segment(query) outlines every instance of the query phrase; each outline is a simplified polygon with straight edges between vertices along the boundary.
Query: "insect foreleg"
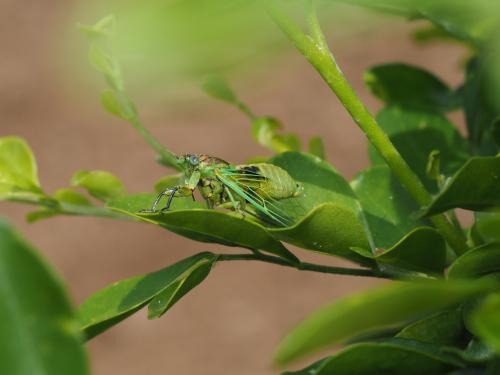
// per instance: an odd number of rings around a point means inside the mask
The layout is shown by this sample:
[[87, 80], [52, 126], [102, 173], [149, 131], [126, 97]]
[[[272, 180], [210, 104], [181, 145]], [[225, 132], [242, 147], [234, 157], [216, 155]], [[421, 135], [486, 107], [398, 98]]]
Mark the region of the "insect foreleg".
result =
[[194, 200], [193, 189], [185, 185], [178, 185], [178, 186], [167, 188], [158, 194], [150, 209], [145, 209], [138, 212], [145, 213], [154, 213], [158, 212], [157, 207], [163, 196], [169, 196], [166, 205], [159, 211], [162, 212], [166, 211], [169, 209], [174, 197], [185, 197], [192, 196]]

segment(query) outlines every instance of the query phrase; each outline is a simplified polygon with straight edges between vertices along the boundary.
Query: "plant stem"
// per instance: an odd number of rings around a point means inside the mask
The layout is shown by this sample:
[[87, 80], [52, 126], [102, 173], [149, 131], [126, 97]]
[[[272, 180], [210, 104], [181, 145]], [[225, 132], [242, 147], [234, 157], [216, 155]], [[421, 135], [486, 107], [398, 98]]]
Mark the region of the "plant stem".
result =
[[168, 166], [180, 171], [183, 169], [180, 166], [176, 161], [176, 155], [167, 149], [158, 141], [142, 123], [138, 117], [139, 116], [133, 116], [135, 117], [128, 119], [131, 124], [139, 133], [153, 149], [155, 149], [159, 155], [161, 164]]
[[[270, 15], [283, 32], [303, 55], [315, 68], [349, 113], [355, 122], [361, 129], [383, 158], [402, 184], [420, 206], [428, 206], [433, 199], [417, 176], [406, 163], [383, 130], [379, 126], [374, 118], [358, 97], [347, 81], [329, 49], [322, 48], [324, 42], [319, 43], [315, 40], [325, 41], [315, 15], [309, 15], [310, 22], [314, 34], [314, 38], [307, 35], [285, 14], [275, 5], [273, 0], [269, 0], [266, 4]], [[445, 238], [458, 255], [467, 251], [465, 236], [452, 225], [444, 215], [437, 215], [429, 218], [438, 230]]]
[[311, 271], [331, 274], [360, 276], [382, 278], [389, 278], [389, 276], [375, 270], [366, 269], [348, 268], [329, 266], [322, 265], [305, 262], [293, 263], [281, 258], [260, 253], [255, 253], [251, 254], [219, 254], [217, 260], [218, 261], [252, 260], [260, 261], [269, 263], [276, 264], [301, 270]]

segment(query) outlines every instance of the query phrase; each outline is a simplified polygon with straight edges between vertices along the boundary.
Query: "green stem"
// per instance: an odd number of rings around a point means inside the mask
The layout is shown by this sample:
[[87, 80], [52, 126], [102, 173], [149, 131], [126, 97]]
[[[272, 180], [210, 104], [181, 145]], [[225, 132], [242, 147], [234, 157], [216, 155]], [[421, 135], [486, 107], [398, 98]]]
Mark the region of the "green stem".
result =
[[329, 266], [322, 265], [305, 262], [293, 263], [286, 260], [285, 259], [259, 253], [254, 253], [252, 254], [219, 254], [217, 260], [222, 261], [249, 260], [255, 260], [289, 267], [301, 270], [340, 275], [347, 275], [382, 278], [389, 278], [389, 276], [375, 270], [364, 269], [348, 268]]
[[[433, 199], [417, 176], [406, 163], [383, 130], [379, 126], [374, 118], [358, 97], [347, 81], [329, 49], [322, 49], [315, 39], [303, 33], [301, 29], [270, 0], [266, 3], [269, 13], [275, 22], [295, 46], [314, 67], [341, 102], [356, 123], [361, 129], [383, 158], [402, 184], [420, 206], [428, 206]], [[451, 224], [444, 215], [437, 215], [430, 218], [437, 229], [446, 239], [457, 254], [463, 254], [467, 249], [464, 235]], [[316, 34], [321, 32], [314, 17], [312, 23]]]
[[176, 155], [167, 149], [158, 141], [142, 123], [137, 116], [133, 116], [135, 117], [128, 119], [131, 124], [139, 133], [154, 150], [159, 154], [161, 164], [171, 167], [177, 170], [181, 171], [182, 169], [176, 160]]

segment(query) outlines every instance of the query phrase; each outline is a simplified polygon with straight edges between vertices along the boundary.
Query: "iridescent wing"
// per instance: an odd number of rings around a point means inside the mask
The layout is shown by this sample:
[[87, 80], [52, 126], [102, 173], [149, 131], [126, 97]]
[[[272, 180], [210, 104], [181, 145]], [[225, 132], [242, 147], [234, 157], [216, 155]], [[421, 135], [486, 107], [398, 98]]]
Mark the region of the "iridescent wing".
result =
[[216, 174], [217, 178], [233, 193], [242, 198], [258, 212], [273, 223], [282, 226], [288, 226], [293, 224], [293, 219], [282, 210], [277, 204], [277, 200], [271, 197], [264, 187], [263, 182], [268, 178], [258, 173], [258, 169], [254, 168], [243, 169], [241, 168], [228, 167], [217, 169]]

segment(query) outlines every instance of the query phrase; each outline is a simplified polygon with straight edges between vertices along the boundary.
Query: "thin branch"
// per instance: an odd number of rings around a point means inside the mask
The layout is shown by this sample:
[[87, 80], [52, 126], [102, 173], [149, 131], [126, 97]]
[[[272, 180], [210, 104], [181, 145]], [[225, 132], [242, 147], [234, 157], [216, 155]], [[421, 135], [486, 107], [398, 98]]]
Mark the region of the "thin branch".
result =
[[218, 261], [225, 261], [252, 260], [275, 264], [300, 270], [310, 271], [324, 273], [342, 275], [346, 275], [381, 278], [390, 278], [390, 276], [378, 271], [369, 269], [347, 268], [322, 265], [305, 262], [293, 263], [281, 258], [260, 253], [261, 254], [257, 254], [219, 254], [217, 260]]

